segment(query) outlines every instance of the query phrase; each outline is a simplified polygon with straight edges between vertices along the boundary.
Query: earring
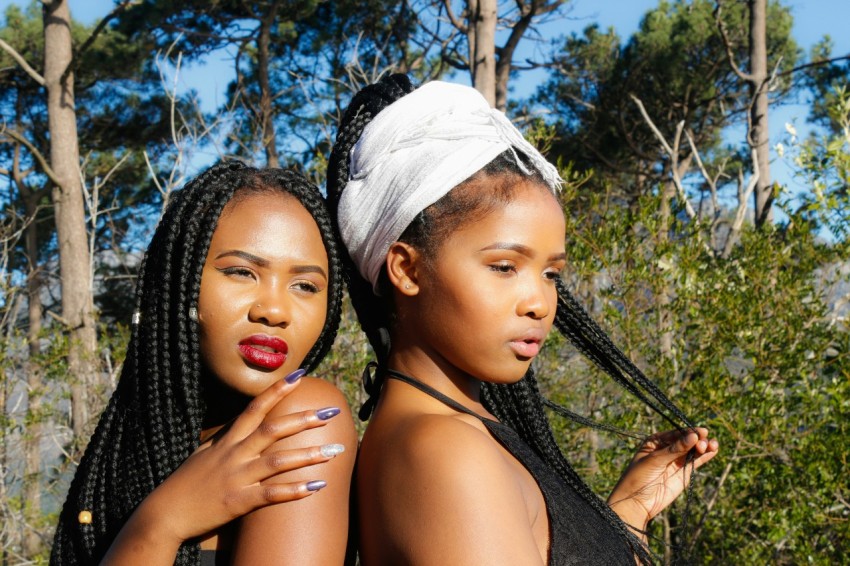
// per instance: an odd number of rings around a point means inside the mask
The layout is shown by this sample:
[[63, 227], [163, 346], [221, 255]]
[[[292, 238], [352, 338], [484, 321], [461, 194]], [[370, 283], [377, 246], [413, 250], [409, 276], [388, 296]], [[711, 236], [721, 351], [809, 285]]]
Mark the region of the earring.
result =
[[410, 283], [408, 282], [404, 284], [404, 288], [405, 290], [409, 290], [411, 287]]
[[189, 319], [195, 322], [199, 321], [198, 320], [198, 312], [196, 307], [191, 307], [189, 310], [188, 315]]

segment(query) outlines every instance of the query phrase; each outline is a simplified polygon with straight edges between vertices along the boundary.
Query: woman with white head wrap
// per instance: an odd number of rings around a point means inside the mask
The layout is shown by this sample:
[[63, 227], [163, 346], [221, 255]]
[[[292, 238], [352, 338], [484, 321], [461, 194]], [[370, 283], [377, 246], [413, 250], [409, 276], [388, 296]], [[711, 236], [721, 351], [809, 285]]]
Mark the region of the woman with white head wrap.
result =
[[[364, 370], [364, 384], [370, 397], [359, 413], [364, 420], [374, 411], [362, 443], [356, 479], [361, 559], [364, 564], [627, 564], [652, 562], [643, 533], [647, 523], [682, 491], [690, 471], [711, 459], [718, 448], [705, 429], [691, 427], [688, 419], [615, 346], [569, 294], [558, 275], [565, 265], [563, 213], [556, 197], [561, 182], [556, 169], [508, 121], [472, 88], [434, 81], [414, 90], [406, 76], [394, 75], [357, 93], [346, 113], [329, 163], [328, 195], [340, 237], [349, 253], [348, 267], [352, 300], [378, 360]], [[678, 428], [647, 439], [607, 502], [595, 496], [557, 449], [530, 364], [553, 324], [596, 364]]]

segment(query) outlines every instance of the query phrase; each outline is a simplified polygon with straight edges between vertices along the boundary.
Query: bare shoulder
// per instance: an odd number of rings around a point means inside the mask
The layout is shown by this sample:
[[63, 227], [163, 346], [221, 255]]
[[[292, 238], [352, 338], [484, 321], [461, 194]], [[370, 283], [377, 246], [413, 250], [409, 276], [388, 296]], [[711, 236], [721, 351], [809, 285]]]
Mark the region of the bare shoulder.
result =
[[336, 406], [349, 412], [346, 400], [341, 391], [333, 384], [323, 379], [305, 376], [300, 381], [297, 387], [280, 401], [270, 414], [277, 415], [288, 414], [304, 410], [324, 408], [330, 406]]
[[340, 413], [327, 421], [325, 426], [308, 430], [277, 442], [277, 448], [288, 448], [312, 446], [331, 443], [345, 445], [346, 450], [356, 451], [357, 439], [351, 412], [346, 399], [340, 390], [333, 384], [323, 379], [312, 377], [303, 377], [297, 387], [280, 401], [270, 412], [271, 418], [283, 418], [295, 414], [309, 414], [321, 409], [338, 408]]
[[540, 553], [533, 537], [524, 494], [516, 471], [498, 442], [476, 423], [452, 416], [427, 414], [410, 417], [395, 425], [378, 439], [384, 444], [368, 451], [369, 467], [376, 475], [359, 495], [373, 498], [366, 513], [381, 520], [380, 532], [372, 530], [367, 541], [368, 551], [383, 556], [385, 562], [432, 564], [467, 563], [510, 564], [538, 564]]
[[331, 444], [340, 444], [344, 446], [343, 452], [326, 461], [293, 469], [265, 480], [264, 484], [278, 483], [283, 484], [321, 480], [326, 486], [307, 497], [262, 508], [248, 514], [240, 520], [234, 553], [234, 564], [341, 564], [344, 558], [348, 533], [349, 487], [357, 449], [357, 438], [351, 414], [345, 398], [333, 384], [317, 378], [303, 377], [300, 384], [277, 404], [270, 413], [271, 418], [283, 420], [305, 418], [320, 409], [335, 407], [340, 409], [340, 413], [324, 422], [321, 426], [302, 431], [277, 441], [263, 453], [274, 453], [283, 458], [297, 458], [301, 448], [312, 452], [316, 447]]
[[393, 435], [392, 442], [397, 448], [398, 463], [410, 467], [412, 472], [424, 470], [422, 464], [429, 464], [424, 469], [453, 473], [467, 465], [473, 465], [477, 468], [487, 468], [493, 472], [497, 472], [503, 467], [504, 459], [497, 443], [486, 431], [462, 418], [453, 416], [427, 414], [411, 417], [399, 426]]
[[378, 458], [379, 475], [391, 484], [397, 484], [413, 499], [420, 497], [427, 499], [431, 507], [441, 502], [446, 505], [455, 505], [459, 496], [465, 499], [474, 498], [492, 489], [502, 493], [516, 485], [512, 471], [498, 443], [486, 431], [463, 419], [451, 416], [426, 414], [413, 416], [397, 423], [382, 436], [383, 445], [371, 454]]

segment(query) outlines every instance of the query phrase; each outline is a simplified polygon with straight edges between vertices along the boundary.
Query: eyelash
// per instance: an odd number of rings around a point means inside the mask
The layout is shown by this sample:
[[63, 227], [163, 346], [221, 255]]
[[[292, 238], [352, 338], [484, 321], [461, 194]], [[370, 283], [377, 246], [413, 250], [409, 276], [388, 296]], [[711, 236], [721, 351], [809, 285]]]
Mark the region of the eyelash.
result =
[[[230, 267], [218, 270], [228, 276], [235, 276], [239, 278], [254, 278], [254, 273], [249, 269], [241, 267]], [[297, 289], [297, 290], [311, 294], [318, 294], [322, 289], [317, 285], [309, 281], [298, 281], [292, 286]]]
[[247, 278], [253, 278], [253, 272], [249, 269], [241, 267], [231, 267], [219, 269], [221, 272], [228, 276], [233, 275], [240, 277]]
[[561, 274], [560, 270], [556, 270], [554, 271], [550, 271], [544, 272], [544, 277], [551, 281], [555, 281], [561, 278]]
[[[506, 275], [511, 273], [515, 273], [517, 270], [516, 266], [511, 264], [494, 264], [489, 266], [490, 270], [497, 273]], [[560, 278], [561, 274], [559, 269], [554, 271], [544, 271], [543, 277], [550, 281], [555, 281]]]
[[321, 290], [319, 286], [309, 281], [297, 281], [294, 285], [298, 290], [306, 292], [312, 294], [318, 294]]
[[490, 270], [500, 274], [508, 274], [516, 271], [516, 266], [509, 264], [493, 264], [489, 266]]

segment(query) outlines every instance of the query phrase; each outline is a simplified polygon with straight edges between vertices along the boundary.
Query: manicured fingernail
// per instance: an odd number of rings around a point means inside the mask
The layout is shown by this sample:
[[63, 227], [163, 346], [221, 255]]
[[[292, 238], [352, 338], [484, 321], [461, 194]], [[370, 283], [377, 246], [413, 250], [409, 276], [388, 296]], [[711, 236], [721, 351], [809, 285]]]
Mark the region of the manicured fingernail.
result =
[[306, 374], [306, 370], [300, 368], [287, 375], [284, 379], [288, 384], [292, 384], [298, 381], [302, 377]]
[[309, 491], [317, 491], [327, 486], [327, 482], [320, 480], [316, 480], [307, 483], [305, 488]]
[[320, 451], [323, 457], [330, 458], [334, 457], [340, 454], [345, 451], [345, 446], [341, 444], [327, 444], [320, 447]]
[[326, 408], [320, 409], [316, 411], [316, 416], [321, 420], [327, 420], [339, 414], [342, 411], [336, 407], [328, 407]]

